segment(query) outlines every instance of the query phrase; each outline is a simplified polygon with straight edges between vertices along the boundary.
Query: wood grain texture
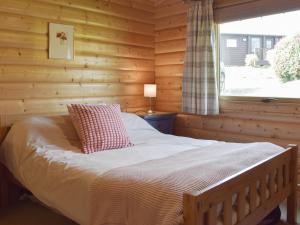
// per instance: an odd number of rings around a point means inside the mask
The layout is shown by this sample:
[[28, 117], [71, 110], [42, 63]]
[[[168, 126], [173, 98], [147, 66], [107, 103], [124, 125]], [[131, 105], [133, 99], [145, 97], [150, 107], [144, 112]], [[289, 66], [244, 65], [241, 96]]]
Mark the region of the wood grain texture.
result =
[[[155, 61], [154, 42], [155, 37], [154, 28], [154, 1], [150, 0], [71, 0], [7, 0], [0, 2], [0, 127], [0, 138], [7, 132], [7, 127], [17, 120], [28, 116], [62, 114], [66, 114], [66, 104], [75, 103], [98, 103], [103, 102], [120, 103], [124, 111], [134, 111], [146, 109], [148, 103], [143, 96], [143, 83], [154, 83], [154, 65]], [[48, 26], [50, 22], [73, 25], [75, 29], [74, 35], [75, 57], [74, 61], [48, 59]]]
[[[124, 18], [121, 14], [117, 16], [112, 16], [98, 12], [92, 12], [92, 11], [74, 8], [69, 5], [68, 6], [58, 5], [53, 3], [48, 3], [31, 0], [10, 0], [6, 1], [0, 1], [0, 12], [7, 12], [24, 16], [34, 16], [32, 17], [56, 21], [63, 21], [66, 23], [74, 23], [86, 25], [91, 25], [99, 27], [103, 27], [112, 28], [116, 30], [121, 30], [129, 32], [144, 34], [152, 36], [153, 34], [154, 25], [146, 23], [142, 21], [128, 20], [130, 19]], [[135, 10], [131, 11], [133, 15], [139, 11]], [[106, 2], [107, 6], [113, 3]], [[149, 18], [151, 22], [151, 15]]]
[[160, 110], [180, 112], [181, 106], [182, 77], [184, 58], [186, 46], [186, 28], [187, 18], [186, 14], [187, 10], [187, 6], [181, 0], [167, 0], [156, 3], [155, 20], [156, 20], [155, 29], [155, 73], [158, 90], [158, 95], [156, 101], [156, 106], [158, 110]]

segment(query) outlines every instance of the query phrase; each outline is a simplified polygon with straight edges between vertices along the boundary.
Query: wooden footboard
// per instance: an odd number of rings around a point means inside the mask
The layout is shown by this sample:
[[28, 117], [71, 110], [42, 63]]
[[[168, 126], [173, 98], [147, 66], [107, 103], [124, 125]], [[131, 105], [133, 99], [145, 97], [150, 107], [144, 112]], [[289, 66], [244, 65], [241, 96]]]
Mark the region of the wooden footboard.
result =
[[184, 194], [184, 225], [215, 225], [219, 224], [228, 225], [256, 225], [262, 220], [275, 208], [287, 198], [287, 222], [290, 224], [296, 224], [296, 218], [297, 200], [296, 196], [297, 188], [297, 178], [296, 174], [297, 162], [297, 153], [298, 147], [295, 145], [290, 145], [286, 151], [275, 156], [267, 159], [216, 184], [209, 187], [202, 191], [189, 193]]

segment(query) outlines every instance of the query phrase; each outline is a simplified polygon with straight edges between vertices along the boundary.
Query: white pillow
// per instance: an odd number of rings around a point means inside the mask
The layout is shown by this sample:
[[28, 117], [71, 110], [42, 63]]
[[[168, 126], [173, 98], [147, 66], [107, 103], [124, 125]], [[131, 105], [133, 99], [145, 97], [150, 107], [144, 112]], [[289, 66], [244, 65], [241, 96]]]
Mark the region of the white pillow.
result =
[[121, 115], [121, 117], [125, 126], [128, 131], [141, 130], [148, 130], [157, 131], [156, 129], [152, 127], [149, 123], [142, 118], [137, 115], [133, 113], [128, 113], [122, 112]]

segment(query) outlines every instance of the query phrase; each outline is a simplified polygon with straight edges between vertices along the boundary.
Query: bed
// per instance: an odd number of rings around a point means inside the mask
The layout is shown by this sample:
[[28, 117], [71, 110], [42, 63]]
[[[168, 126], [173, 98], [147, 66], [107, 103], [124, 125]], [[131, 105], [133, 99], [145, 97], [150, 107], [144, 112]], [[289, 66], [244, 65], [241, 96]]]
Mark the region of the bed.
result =
[[134, 147], [104, 151], [87, 155], [81, 153], [79, 140], [68, 116], [42, 117], [32, 117], [15, 123], [1, 146], [0, 153], [1, 162], [25, 188], [29, 190], [43, 203], [82, 225], [102, 225], [106, 224], [131, 225], [233, 225], [252, 225], [258, 223], [283, 201], [287, 198], [288, 224], [295, 224], [296, 212], [296, 172], [297, 146], [292, 145], [285, 149], [270, 143], [228, 143], [209, 140], [202, 140], [163, 134], [157, 131], [136, 115], [122, 112], [122, 119], [134, 144]]

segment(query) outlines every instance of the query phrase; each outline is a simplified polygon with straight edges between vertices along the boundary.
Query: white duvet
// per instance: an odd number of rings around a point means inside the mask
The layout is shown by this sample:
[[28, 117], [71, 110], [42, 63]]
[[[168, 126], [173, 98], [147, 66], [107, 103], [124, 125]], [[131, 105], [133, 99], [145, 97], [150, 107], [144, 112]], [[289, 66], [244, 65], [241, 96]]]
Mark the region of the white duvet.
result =
[[[133, 114], [122, 113], [122, 117], [131, 139], [135, 146], [118, 150], [112, 150], [104, 151], [87, 155], [81, 153], [80, 148], [80, 142], [68, 116], [44, 117], [34, 117], [15, 123], [1, 147], [0, 156], [1, 160], [24, 186], [30, 190], [37, 198], [47, 205], [59, 211], [79, 224], [89, 224], [90, 218], [90, 200], [88, 195], [88, 191], [91, 185], [102, 175], [112, 170], [119, 168], [138, 164], [151, 160], [167, 158], [182, 152], [194, 149], [204, 149], [219, 142], [213, 141], [201, 140], [162, 134], [150, 126], [144, 120]], [[264, 144], [264, 148], [269, 148], [269, 150], [274, 150], [274, 154], [284, 149], [271, 144]]]

